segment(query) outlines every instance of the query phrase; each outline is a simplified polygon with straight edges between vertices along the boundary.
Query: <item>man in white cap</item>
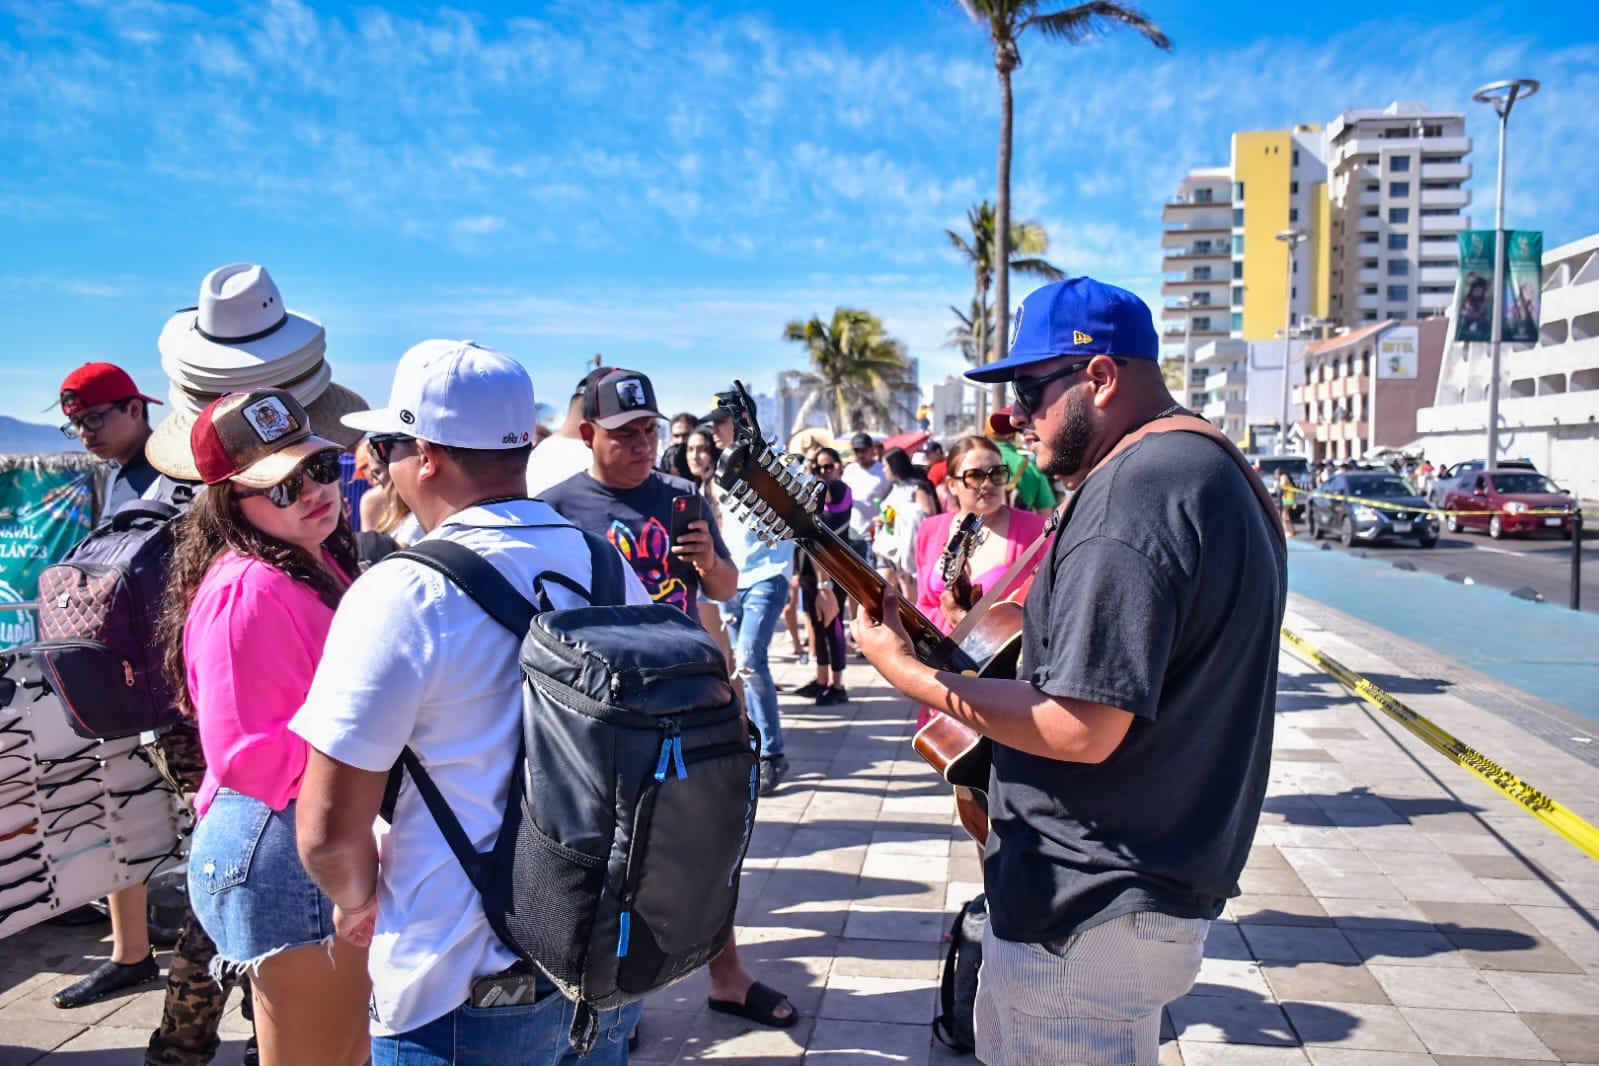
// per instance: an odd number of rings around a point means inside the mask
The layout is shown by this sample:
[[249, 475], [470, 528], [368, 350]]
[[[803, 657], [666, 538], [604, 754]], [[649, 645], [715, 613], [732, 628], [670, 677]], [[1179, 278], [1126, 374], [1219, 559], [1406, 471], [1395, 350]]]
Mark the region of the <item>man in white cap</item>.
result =
[[[315, 682], [291, 726], [313, 747], [299, 800], [298, 837], [306, 869], [335, 902], [339, 934], [371, 948], [373, 1063], [577, 1062], [568, 1038], [575, 1007], [541, 979], [542, 996], [532, 1004], [488, 1008], [472, 1005], [474, 983], [515, 968], [519, 960], [497, 939], [475, 898], [477, 893], [412, 784], [398, 791], [391, 822], [372, 834], [391, 768], [406, 746], [418, 756], [477, 850], [489, 847], [500, 831], [522, 720], [518, 640], [440, 573], [411, 560], [395, 560], [369, 570], [350, 588], [335, 615]], [[429, 537], [465, 544], [490, 562], [529, 599], [559, 609], [585, 605], [579, 592], [534, 577], [552, 571], [588, 588], [592, 562], [585, 538], [550, 507], [526, 497], [526, 468], [536, 417], [531, 379], [514, 359], [471, 342], [434, 340], [415, 345], [398, 363], [388, 408], [345, 416], [346, 424], [371, 433], [370, 443]], [[623, 1064], [639, 1004], [600, 1015], [600, 1041], [583, 1063]], [[644, 587], [627, 571], [628, 603], [649, 603]]]

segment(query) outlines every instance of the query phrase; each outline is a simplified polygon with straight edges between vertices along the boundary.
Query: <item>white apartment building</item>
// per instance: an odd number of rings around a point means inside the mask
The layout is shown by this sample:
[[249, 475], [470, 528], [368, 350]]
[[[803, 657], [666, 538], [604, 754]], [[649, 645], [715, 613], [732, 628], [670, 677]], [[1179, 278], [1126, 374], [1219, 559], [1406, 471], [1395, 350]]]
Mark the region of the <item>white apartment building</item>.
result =
[[[1599, 233], [1547, 251], [1543, 259], [1544, 280], [1538, 345], [1501, 347], [1500, 458], [1530, 458], [1540, 470], [1580, 496], [1599, 499]], [[1450, 343], [1446, 346], [1434, 404], [1417, 412], [1417, 426], [1428, 456], [1436, 463], [1450, 463], [1482, 456], [1486, 447], [1487, 393], [1491, 375], [1489, 347], [1486, 343]], [[1455, 307], [1450, 306], [1448, 335], [1453, 336]]]
[[958, 375], [952, 375], [930, 386], [931, 398], [928, 430], [934, 438], [947, 441], [975, 431], [979, 393], [984, 388]]
[[[1196, 364], [1205, 371], [1202, 393], [1195, 409], [1246, 450], [1257, 450], [1262, 439], [1275, 439], [1282, 412], [1283, 341], [1252, 341], [1230, 338], [1208, 343], [1200, 347], [1195, 356]], [[1302, 420], [1302, 407], [1291, 401], [1289, 415], [1290, 426]], [[1293, 348], [1293, 357], [1296, 367], [1302, 359], [1304, 344], [1296, 341]]]
[[[1177, 193], [1163, 208], [1163, 246], [1162, 271], [1169, 275], [1162, 285], [1162, 341], [1168, 357], [1192, 357], [1199, 347], [1227, 337], [1230, 333], [1229, 296], [1231, 281], [1231, 170], [1227, 166], [1192, 170], [1180, 181]], [[1197, 370], [1186, 403], [1193, 407], [1201, 403]]]
[[1331, 318], [1350, 329], [1390, 319], [1412, 319], [1444, 314], [1452, 301], [1458, 260], [1458, 233], [1466, 228], [1472, 142], [1466, 135], [1463, 113], [1430, 111], [1422, 102], [1395, 102], [1384, 108], [1345, 111], [1327, 129], [1333, 242], [1330, 269]]

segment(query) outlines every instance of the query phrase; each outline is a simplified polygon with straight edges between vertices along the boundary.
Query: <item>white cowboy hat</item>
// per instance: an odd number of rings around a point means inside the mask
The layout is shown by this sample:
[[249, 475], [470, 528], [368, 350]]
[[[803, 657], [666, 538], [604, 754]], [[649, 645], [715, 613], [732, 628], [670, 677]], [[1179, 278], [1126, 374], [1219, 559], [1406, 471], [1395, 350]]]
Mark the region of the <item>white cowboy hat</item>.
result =
[[278, 289], [264, 266], [233, 263], [210, 272], [201, 282], [198, 306], [177, 312], [166, 324], [157, 343], [168, 378], [171, 413], [156, 428], [146, 447], [146, 458], [160, 471], [180, 480], [199, 480], [190, 449], [189, 435], [197, 415], [222, 394], [278, 387], [290, 392], [306, 409], [316, 433], [351, 449], [362, 435], [340, 423], [343, 414], [368, 408], [361, 396], [333, 382], [331, 369], [325, 359], [325, 331], [319, 321], [285, 307]]

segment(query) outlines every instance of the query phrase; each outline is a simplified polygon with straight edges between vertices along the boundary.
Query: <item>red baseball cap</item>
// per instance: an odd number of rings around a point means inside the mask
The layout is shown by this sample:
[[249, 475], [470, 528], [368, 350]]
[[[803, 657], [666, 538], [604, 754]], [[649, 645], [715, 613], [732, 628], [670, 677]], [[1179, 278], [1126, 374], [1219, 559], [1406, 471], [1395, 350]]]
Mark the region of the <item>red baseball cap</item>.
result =
[[67, 376], [60, 388], [59, 402], [63, 413], [70, 417], [82, 410], [137, 397], [148, 403], [162, 403], [159, 399], [141, 393], [126, 370], [112, 364], [100, 362], [85, 364]]
[[995, 411], [989, 417], [989, 431], [991, 435], [1001, 437], [1008, 437], [1013, 435], [1016, 431], [1011, 419], [1013, 409], [1009, 406]]

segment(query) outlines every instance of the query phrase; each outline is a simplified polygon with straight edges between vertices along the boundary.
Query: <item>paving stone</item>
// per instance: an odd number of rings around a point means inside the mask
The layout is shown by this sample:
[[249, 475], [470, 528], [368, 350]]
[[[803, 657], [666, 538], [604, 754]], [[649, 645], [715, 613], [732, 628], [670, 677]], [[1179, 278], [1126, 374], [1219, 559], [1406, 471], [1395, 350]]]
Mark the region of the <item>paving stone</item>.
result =
[[1441, 933], [1434, 931], [1397, 931], [1382, 929], [1347, 929], [1345, 935], [1366, 964], [1440, 966], [1469, 966], [1470, 964]]
[[1523, 933], [1534, 936], [1538, 930], [1526, 919], [1509, 906], [1499, 903], [1469, 903], [1446, 901], [1428, 901], [1417, 904], [1418, 909], [1429, 921], [1435, 923], [1447, 936], [1451, 931], [1472, 932], [1491, 934], [1506, 933]]
[[1260, 869], [1252, 870], [1247, 868], [1240, 874], [1239, 883], [1240, 891], [1246, 894], [1310, 896], [1310, 891], [1302, 880], [1291, 868], [1275, 869]]
[[1217, 958], [1204, 958], [1194, 985], [1188, 994], [1198, 996], [1239, 996], [1266, 999], [1271, 997], [1271, 990], [1267, 984], [1258, 964], [1248, 961]]
[[1548, 973], [1581, 973], [1582, 969], [1551, 943], [1538, 938], [1532, 943], [1522, 934], [1494, 935], [1451, 936], [1470, 963], [1480, 969]]
[[1505, 1056], [1547, 1061], [1557, 1058], [1519, 1017], [1508, 1013], [1448, 1010], [1425, 1008], [1399, 1008], [1407, 1021], [1424, 1042], [1428, 1051], [1439, 1055], [1486, 1056]]
[[0, 1066], [20, 1066], [37, 1061], [47, 1053], [87, 1031], [86, 1024], [55, 1020], [46, 1020], [30, 1016], [8, 1016], [5, 1008], [0, 1010]]
[[1365, 968], [1357, 964], [1311, 963], [1262, 963], [1262, 974], [1278, 1001], [1286, 1002], [1291, 1000], [1312, 1003], [1364, 1003], [1385, 1004], [1390, 1002], [1382, 989]]
[[1347, 1003], [1332, 1007], [1319, 1004], [1289, 1002], [1284, 1008], [1304, 1045], [1333, 1045], [1354, 1049], [1411, 1052], [1427, 1050], [1398, 1008], [1381, 1004]]
[[828, 1066], [865, 1066], [869, 1064], [903, 1064], [907, 1066], [923, 1066], [928, 1063], [931, 1049], [931, 1035], [926, 1025], [906, 1025], [869, 1021], [833, 1020], [830, 1024], [820, 1027], [805, 1053], [804, 1061], [809, 1064], [824, 1064]]
[[1240, 927], [1246, 941], [1255, 957], [1264, 961], [1283, 961], [1301, 963], [1359, 963], [1359, 957], [1342, 932], [1335, 928], [1318, 928], [1249, 924]]
[[1240, 997], [1202, 996], [1189, 995], [1170, 1004], [1168, 1008], [1180, 1044], [1184, 1046], [1191, 1042], [1297, 1047], [1300, 1043], [1280, 1006], [1267, 1000], [1252, 1000]]
[[1296, 1047], [1275, 1047], [1209, 1043], [1192, 1040], [1181, 1040], [1179, 1044], [1182, 1066], [1304, 1066], [1308, 1061], [1303, 1049]]
[[1477, 877], [1530, 880], [1553, 876], [1537, 865], [1511, 855], [1459, 855], [1455, 860], [1467, 871]]
[[878, 909], [870, 906], [851, 906], [843, 930], [845, 936], [852, 939], [905, 940], [917, 940], [936, 942], [942, 939], [946, 920], [943, 910]]
[[[1599, 980], [1579, 974], [1516, 972], [1485, 970], [1482, 975], [1512, 1009], [1520, 1013], [1582, 1014], [1599, 1018]], [[1594, 1049], [1599, 1052], [1599, 1043]]]
[[1393, 1004], [1398, 1006], [1472, 1010], [1501, 1011], [1511, 1009], [1480, 973], [1467, 967], [1373, 965], [1368, 966], [1371, 975], [1381, 987]]
[[1330, 926], [1332, 922], [1320, 901], [1311, 896], [1283, 895], [1242, 895], [1227, 902], [1227, 910], [1232, 920], [1244, 924], [1257, 924], [1283, 926]]
[[1254, 957], [1243, 939], [1238, 926], [1232, 922], [1214, 921], [1209, 928], [1204, 953], [1204, 957], [1248, 961], [1253, 961]]
[[1315, 1066], [1433, 1066], [1435, 1059], [1426, 1053], [1378, 1051], [1319, 1046], [1306, 1048], [1311, 1063]]
[[936, 989], [932, 981], [903, 978], [834, 975], [829, 978], [819, 1009], [819, 1016], [823, 1018], [884, 1022], [925, 1026], [935, 1013]]
[[1599, 1057], [1599, 1018], [1592, 1014], [1526, 1013], [1519, 1017], [1550, 1050], [1564, 1059]]
[[1427, 930], [1428, 922], [1416, 904], [1405, 900], [1367, 900], [1340, 899], [1328, 901], [1325, 905], [1331, 921], [1336, 927], [1348, 929]]
[[844, 939], [837, 942], [832, 955], [831, 974], [852, 977], [886, 977], [918, 979], [936, 983], [944, 954], [943, 946], [927, 941], [904, 941], [873, 939]]

